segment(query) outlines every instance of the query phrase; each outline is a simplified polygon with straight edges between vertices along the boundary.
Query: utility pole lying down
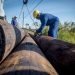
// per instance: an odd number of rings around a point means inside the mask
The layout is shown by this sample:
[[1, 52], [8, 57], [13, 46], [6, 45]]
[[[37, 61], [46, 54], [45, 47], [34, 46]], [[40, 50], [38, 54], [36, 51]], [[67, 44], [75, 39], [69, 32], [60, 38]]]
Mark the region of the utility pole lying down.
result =
[[13, 52], [7, 57], [5, 61], [1, 64], [0, 69], [0, 74], [11, 75], [16, 75], [14, 74], [19, 75], [58, 75], [56, 71], [52, 66], [47, 60], [45, 57], [42, 52], [37, 45], [30, 36], [26, 36], [26, 37], [19, 46], [15, 48]]
[[12, 50], [12, 49], [18, 45], [22, 40], [25, 36], [26, 35], [25, 31], [17, 27], [12, 25], [5, 21], [1, 20], [0, 21], [0, 63], [5, 59]]
[[58, 74], [51, 64], [45, 57], [41, 50], [40, 49], [31, 37], [28, 35], [27, 34], [25, 31], [19, 28], [14, 26], [14, 27], [8, 23], [4, 21], [0, 20], [0, 53], [1, 51], [0, 59], [1, 57], [0, 64], [0, 75], [16, 75], [14, 74], [19, 75], [58, 75]]
[[35, 37], [32, 35], [31, 34], [32, 37], [36, 42], [43, 52], [47, 58], [51, 63], [57, 71], [59, 74], [60, 75], [74, 75], [75, 73], [75, 44], [69, 43], [64, 41], [58, 40], [48, 36], [39, 36]]

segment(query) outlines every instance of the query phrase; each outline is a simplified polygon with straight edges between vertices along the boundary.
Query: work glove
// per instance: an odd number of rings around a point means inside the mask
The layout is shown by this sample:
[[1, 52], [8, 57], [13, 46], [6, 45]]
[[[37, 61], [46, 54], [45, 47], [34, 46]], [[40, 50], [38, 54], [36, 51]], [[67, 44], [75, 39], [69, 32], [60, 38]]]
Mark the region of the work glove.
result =
[[42, 33], [35, 32], [34, 35], [35, 37], [38, 36], [42, 35]]
[[38, 34], [38, 32], [35, 32], [34, 34], [35, 38]]

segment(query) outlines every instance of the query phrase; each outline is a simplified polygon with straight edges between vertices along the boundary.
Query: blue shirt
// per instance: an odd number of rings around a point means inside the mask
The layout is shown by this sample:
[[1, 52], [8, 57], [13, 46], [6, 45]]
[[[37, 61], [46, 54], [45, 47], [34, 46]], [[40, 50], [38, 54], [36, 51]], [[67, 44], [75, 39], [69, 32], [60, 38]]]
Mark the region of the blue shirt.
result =
[[11, 24], [14, 26], [18, 25], [18, 23], [16, 19], [12, 19]]
[[41, 25], [39, 29], [35, 31], [39, 33], [40, 33], [44, 27], [44, 26], [48, 26], [53, 25], [54, 22], [59, 20], [58, 19], [56, 16], [49, 14], [44, 14], [40, 13], [40, 15], [38, 19], [41, 21]]

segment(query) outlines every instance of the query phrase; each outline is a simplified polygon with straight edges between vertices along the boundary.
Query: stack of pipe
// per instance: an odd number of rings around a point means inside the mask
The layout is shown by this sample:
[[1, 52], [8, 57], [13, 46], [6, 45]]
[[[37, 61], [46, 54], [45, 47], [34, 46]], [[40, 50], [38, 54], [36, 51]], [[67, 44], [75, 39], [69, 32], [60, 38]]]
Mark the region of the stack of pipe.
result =
[[37, 45], [33, 40], [33, 39], [28, 36], [27, 36], [20, 45], [16, 48], [14, 50], [12, 53], [13, 54], [10, 54], [8, 58], [4, 61], [0, 67], [1, 71], [0, 70], [0, 74], [12, 75], [16, 75], [14, 74], [19, 75], [17, 74], [22, 75], [58, 75], [55, 70], [52, 66], [46, 59], [41, 51], [38, 47]]
[[25, 31], [15, 26], [10, 25], [8, 22], [1, 20], [0, 21], [0, 63], [3, 61], [12, 50], [12, 49], [20, 43], [25, 36], [26, 33], [24, 32]]
[[75, 44], [70, 43], [56, 39], [53, 38], [48, 36], [39, 36], [33, 37], [35, 36], [31, 35], [33, 39], [34, 39], [41, 49], [47, 58], [55, 68], [60, 75], [69, 75], [67, 74], [72, 75], [74, 75], [75, 73]]
[[0, 50], [2, 53], [1, 52], [0, 69], [0, 75], [58, 75], [58, 74], [51, 64], [45, 57], [41, 50], [40, 49], [31, 37], [25, 32], [21, 29], [17, 27], [14, 27], [6, 22], [0, 20]]

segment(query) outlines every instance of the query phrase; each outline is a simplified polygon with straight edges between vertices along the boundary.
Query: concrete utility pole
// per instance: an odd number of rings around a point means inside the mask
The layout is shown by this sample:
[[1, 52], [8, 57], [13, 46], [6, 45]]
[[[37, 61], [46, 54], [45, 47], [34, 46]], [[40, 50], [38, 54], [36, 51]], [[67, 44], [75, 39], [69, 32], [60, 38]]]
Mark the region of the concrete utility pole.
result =
[[[24, 10], [23, 12], [23, 18], [22, 25], [22, 29], [24, 26]], [[26, 5], [28, 2], [28, 0], [23, 0], [23, 5]]]
[[24, 11], [23, 14], [23, 20], [22, 29], [24, 26]]

